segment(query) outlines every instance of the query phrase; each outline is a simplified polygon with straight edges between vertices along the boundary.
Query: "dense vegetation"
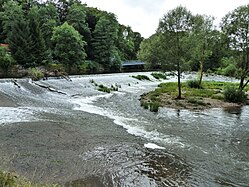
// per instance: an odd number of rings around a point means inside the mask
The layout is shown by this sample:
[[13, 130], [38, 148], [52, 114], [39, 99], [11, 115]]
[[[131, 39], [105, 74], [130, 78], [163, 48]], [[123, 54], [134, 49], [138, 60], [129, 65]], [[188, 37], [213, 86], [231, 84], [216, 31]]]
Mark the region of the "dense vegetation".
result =
[[178, 93], [176, 97], [180, 99], [182, 96], [181, 87], [181, 76], [184, 71], [188, 70], [199, 71], [199, 74], [196, 87], [201, 87], [203, 74], [205, 72], [213, 72], [228, 76], [234, 76], [240, 79], [240, 84], [237, 86], [241, 89], [244, 89], [248, 83], [249, 67], [249, 5], [245, 5], [237, 8], [223, 17], [220, 28], [215, 27], [213, 23], [214, 18], [206, 15], [193, 15], [190, 11], [185, 8], [180, 6], [166, 13], [160, 20], [157, 32], [149, 38], [144, 40], [141, 44], [141, 49], [138, 55], [139, 59], [145, 61], [150, 69], [158, 69], [158, 67], [165, 71], [173, 71], [178, 78]]
[[0, 68], [5, 72], [16, 64], [25, 68], [44, 67], [49, 70], [58, 71], [62, 70], [71, 73], [115, 72], [120, 71], [121, 61], [135, 59], [141, 42], [143, 39], [139, 33], [133, 32], [130, 27], [119, 24], [115, 15], [111, 13], [103, 11], [90, 7], [78, 0], [49, 0], [45, 1], [33, 0], [2, 0], [0, 3], [0, 43], [9, 45], [0, 46]]

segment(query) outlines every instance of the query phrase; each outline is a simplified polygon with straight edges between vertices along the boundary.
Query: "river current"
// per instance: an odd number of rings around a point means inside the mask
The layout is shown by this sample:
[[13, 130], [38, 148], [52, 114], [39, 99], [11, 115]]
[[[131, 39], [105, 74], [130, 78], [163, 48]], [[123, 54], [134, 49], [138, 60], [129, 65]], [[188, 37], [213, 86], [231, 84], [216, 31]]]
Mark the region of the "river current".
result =
[[[32, 123], [36, 124], [50, 122], [73, 124], [84, 136], [95, 135], [87, 139], [88, 143], [84, 144], [84, 150], [75, 150], [76, 156], [83, 164], [81, 178], [73, 177], [68, 181], [58, 180], [69, 186], [84, 186], [86, 179], [93, 181], [92, 186], [188, 186], [249, 186], [249, 106], [233, 109], [227, 109], [217, 108], [200, 111], [177, 110], [166, 108], [160, 108], [158, 113], [153, 113], [140, 107], [140, 95], [156, 88], [160, 81], [153, 79], [149, 72], [144, 73], [130, 73], [78, 76], [71, 77], [71, 81], [51, 78], [33, 83], [30, 79], [21, 79], [16, 81], [20, 88], [10, 80], [0, 80], [0, 92], [15, 102], [16, 106], [0, 106], [0, 129], [25, 123]], [[117, 92], [106, 93], [100, 92], [92, 82], [109, 86], [114, 85], [120, 88]], [[232, 79], [218, 76], [208, 76], [204, 80], [227, 81], [237, 81]], [[131, 75], [142, 74], [149, 76], [152, 81], [140, 81], [131, 77]], [[194, 73], [183, 76], [183, 81], [194, 78]], [[20, 165], [16, 164], [17, 170], [24, 171]], [[176, 81], [176, 77], [170, 77], [167, 81]], [[70, 170], [74, 170], [73, 166]]]

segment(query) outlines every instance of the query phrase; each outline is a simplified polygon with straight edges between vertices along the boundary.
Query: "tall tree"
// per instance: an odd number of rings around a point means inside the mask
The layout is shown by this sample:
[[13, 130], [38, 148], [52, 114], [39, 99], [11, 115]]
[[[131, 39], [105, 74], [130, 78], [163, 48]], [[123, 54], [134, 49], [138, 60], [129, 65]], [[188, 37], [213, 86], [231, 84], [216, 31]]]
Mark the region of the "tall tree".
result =
[[[79, 4], [73, 4], [69, 9], [68, 14], [66, 18], [67, 22], [71, 25], [80, 33], [84, 40], [85, 42], [86, 40], [87, 44], [90, 44], [92, 38], [91, 36], [91, 32], [89, 28], [87, 21], [86, 23], [87, 8], [85, 5]], [[87, 55], [90, 55], [91, 51], [91, 50], [90, 46], [86, 45], [85, 47]]]
[[148, 69], [157, 69], [162, 66], [161, 65], [163, 62], [164, 56], [163, 58], [164, 52], [164, 51], [161, 44], [160, 36], [159, 34], [155, 34], [153, 35], [147, 39], [146, 39], [141, 43], [140, 50], [138, 53], [138, 59], [139, 59], [145, 62]]
[[93, 33], [93, 42], [92, 44], [94, 52], [94, 58], [98, 64], [99, 63], [108, 72], [111, 68], [112, 70], [113, 62], [113, 58], [116, 58], [114, 54], [118, 54], [116, 52], [115, 42], [117, 38], [118, 27], [118, 23], [114, 15], [110, 14], [109, 16], [102, 16], [97, 23], [95, 29]]
[[161, 42], [163, 43], [163, 47], [165, 51], [164, 56], [165, 59], [163, 65], [164, 70], [172, 70], [178, 72], [176, 73], [178, 80], [178, 94], [177, 98], [181, 100], [181, 76], [187, 61], [188, 51], [188, 45], [186, 42], [186, 37], [188, 37], [191, 29], [192, 29], [192, 15], [190, 11], [188, 11], [185, 7], [180, 6], [170, 11], [160, 20], [159, 24], [158, 31], [161, 35]]
[[207, 16], [200, 15], [196, 15], [193, 20], [194, 24], [193, 26], [193, 30], [190, 35], [188, 39], [189, 39], [189, 43], [191, 47], [191, 49], [192, 59], [198, 62], [200, 67], [199, 74], [199, 87], [201, 87], [202, 79], [203, 78], [204, 66], [206, 61], [212, 54], [211, 46], [209, 45], [210, 41], [212, 38], [213, 24], [213, 20], [214, 18]]
[[236, 50], [239, 54], [241, 58], [241, 60], [238, 64], [239, 71], [240, 77], [240, 84], [239, 88], [242, 89], [248, 84], [249, 80], [245, 81], [248, 77], [249, 73], [249, 5], [245, 5], [237, 8], [233, 11], [229, 13], [223, 18], [222, 23], [222, 31], [228, 36], [229, 40], [229, 45], [232, 50]]
[[41, 24], [39, 21], [39, 10], [38, 6], [33, 6], [29, 11], [27, 16], [29, 23], [30, 32], [32, 41], [34, 45], [33, 46], [32, 53], [34, 57], [35, 62], [33, 62], [37, 65], [41, 65], [43, 62], [43, 60], [47, 59], [45, 51], [46, 51], [44, 38], [43, 37], [41, 29]]
[[59, 62], [63, 64], [68, 68], [69, 72], [71, 71], [71, 67], [79, 64], [80, 63], [84, 62], [86, 55], [84, 48], [85, 42], [83, 41], [81, 36], [78, 31], [77, 31], [71, 26], [66, 22], [62, 25], [54, 28], [52, 39], [53, 44], [54, 42], [54, 47], [53, 51], [55, 59]]
[[51, 38], [53, 34], [53, 28], [60, 25], [59, 15], [57, 11], [56, 7], [53, 3], [49, 2], [48, 2], [44, 5], [39, 7], [38, 12], [38, 16], [39, 16], [38, 20], [40, 28], [43, 38], [44, 39], [46, 48], [49, 49], [52, 47]]

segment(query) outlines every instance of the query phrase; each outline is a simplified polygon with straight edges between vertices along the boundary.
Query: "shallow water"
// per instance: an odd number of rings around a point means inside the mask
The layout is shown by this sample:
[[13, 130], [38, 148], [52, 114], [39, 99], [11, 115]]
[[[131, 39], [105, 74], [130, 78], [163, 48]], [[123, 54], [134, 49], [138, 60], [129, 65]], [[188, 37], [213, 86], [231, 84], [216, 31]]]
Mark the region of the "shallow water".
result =
[[[195, 112], [184, 110], [177, 110], [165, 108], [160, 109], [158, 113], [152, 113], [142, 108], [138, 100], [141, 94], [155, 88], [160, 82], [155, 80], [151, 81], [138, 81], [130, 76], [134, 74], [145, 74], [150, 76], [150, 73], [126, 73], [122, 74], [80, 76], [74, 76], [71, 83], [65, 80], [53, 79], [37, 82], [41, 85], [48, 86], [65, 94], [49, 91], [34, 84], [28, 80], [17, 80], [21, 88], [17, 88], [10, 80], [2, 80], [0, 84], [0, 91], [16, 102], [19, 107], [0, 107], [0, 127], [13, 126], [18, 122], [31, 122], [35, 123], [44, 122], [73, 123], [85, 135], [94, 134], [85, 146], [83, 151], [75, 152], [77, 157], [84, 165], [81, 176], [68, 179], [67, 186], [164, 186], [249, 186], [249, 106], [238, 109], [213, 109]], [[89, 80], [109, 86], [116, 84], [121, 87], [119, 91], [108, 94], [100, 92]], [[215, 76], [208, 76], [205, 80], [228, 81], [236, 80]], [[94, 124], [86, 125], [81, 119], [87, 112], [91, 120], [95, 120]], [[196, 75], [185, 75], [183, 80], [191, 79]], [[175, 76], [166, 81], [176, 81]], [[105, 119], [113, 122], [107, 124]]]

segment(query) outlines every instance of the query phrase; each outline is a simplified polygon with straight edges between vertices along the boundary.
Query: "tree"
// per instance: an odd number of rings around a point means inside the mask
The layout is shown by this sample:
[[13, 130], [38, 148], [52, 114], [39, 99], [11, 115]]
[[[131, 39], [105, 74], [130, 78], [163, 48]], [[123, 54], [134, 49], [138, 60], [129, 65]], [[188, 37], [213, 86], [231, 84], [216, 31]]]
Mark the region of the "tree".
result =
[[248, 78], [249, 72], [249, 5], [245, 5], [237, 8], [233, 11], [227, 14], [222, 20], [222, 31], [227, 35], [228, 39], [229, 46], [232, 50], [237, 51], [241, 59], [239, 63], [237, 65], [239, 70], [240, 82], [239, 88], [243, 90], [248, 83], [249, 81], [248, 79], [245, 83], [244, 81]]
[[51, 38], [53, 34], [53, 28], [60, 25], [59, 15], [56, 8], [54, 4], [49, 2], [44, 5], [39, 7], [38, 12], [38, 20], [40, 28], [43, 38], [45, 42], [46, 49], [48, 50], [52, 47]]
[[138, 59], [139, 59], [145, 62], [148, 69], [157, 69], [162, 66], [161, 65], [163, 62], [164, 56], [163, 58], [164, 51], [162, 47], [159, 34], [155, 34], [153, 35], [147, 39], [146, 39], [141, 43], [140, 50], [138, 53]]
[[190, 11], [188, 11], [185, 7], [180, 6], [170, 11], [160, 20], [158, 30], [157, 32], [160, 34], [163, 47], [164, 51], [164, 61], [162, 65], [164, 70], [172, 70], [177, 72], [178, 86], [178, 94], [177, 99], [181, 99], [181, 76], [187, 61], [189, 45], [186, 42], [190, 32], [192, 28], [192, 15]]
[[[84, 40], [85, 41], [86, 41], [89, 45], [92, 39], [91, 32], [86, 21], [87, 9], [85, 5], [79, 4], [73, 4], [69, 9], [66, 19], [69, 25], [71, 25], [80, 33]], [[90, 46], [86, 44], [85, 48], [87, 55], [90, 56], [91, 50]]]
[[207, 59], [212, 55], [212, 51], [209, 44], [212, 38], [213, 24], [213, 20], [214, 18], [206, 16], [199, 15], [195, 15], [193, 21], [194, 21], [193, 30], [190, 35], [188, 39], [189, 39], [189, 43], [191, 47], [191, 51], [192, 57], [193, 60], [199, 62], [200, 69], [199, 74], [199, 87], [201, 87], [202, 80], [203, 76], [204, 66]]
[[34, 56], [33, 52], [35, 44], [33, 43], [32, 38], [32, 37], [28, 23], [23, 19], [19, 19], [21, 20], [16, 19], [13, 23], [12, 27], [12, 31], [8, 34], [8, 38], [7, 40], [9, 44], [11, 52], [13, 56], [17, 63], [25, 67], [32, 67], [36, 66], [35, 62], [36, 62], [35, 56]]
[[117, 20], [113, 14], [109, 14], [111, 15], [106, 15], [101, 17], [97, 23], [95, 29], [93, 33], [93, 41], [92, 43], [94, 55], [94, 60], [101, 65], [104, 69], [108, 71], [111, 69], [113, 65], [112, 60], [117, 54], [115, 54], [116, 49], [115, 42], [117, 40], [118, 24]]
[[70, 71], [72, 66], [77, 65], [85, 60], [86, 56], [85, 52], [84, 47], [86, 43], [83, 41], [81, 36], [78, 31], [77, 31], [71, 26], [66, 22], [62, 25], [54, 28], [52, 39], [52, 41], [54, 45], [53, 51], [54, 57], [59, 62], [67, 66], [68, 70]]
[[0, 47], [0, 68], [3, 69], [6, 74], [8, 70], [13, 64], [14, 62], [14, 60], [6, 47]]
[[41, 29], [41, 25], [39, 21], [39, 9], [37, 6], [33, 6], [28, 13], [27, 17], [28, 17], [30, 31], [31, 37], [32, 43], [33, 41], [32, 53], [34, 57], [35, 62], [33, 62], [37, 65], [41, 65], [43, 61], [43, 60], [47, 59], [45, 51], [46, 51], [44, 38], [43, 37]]

